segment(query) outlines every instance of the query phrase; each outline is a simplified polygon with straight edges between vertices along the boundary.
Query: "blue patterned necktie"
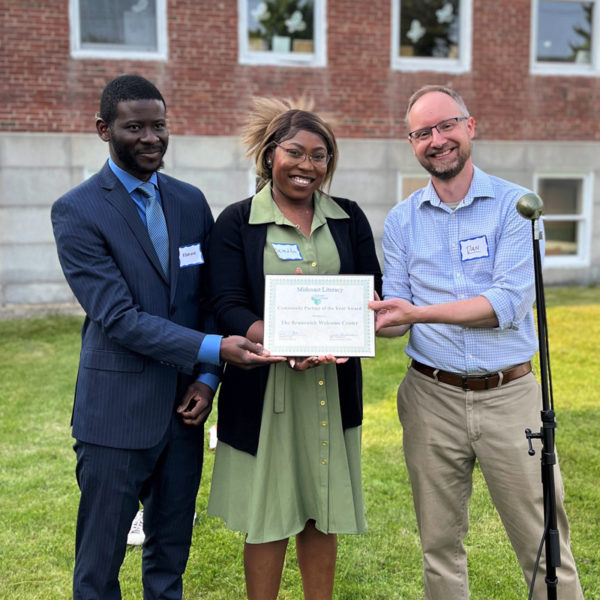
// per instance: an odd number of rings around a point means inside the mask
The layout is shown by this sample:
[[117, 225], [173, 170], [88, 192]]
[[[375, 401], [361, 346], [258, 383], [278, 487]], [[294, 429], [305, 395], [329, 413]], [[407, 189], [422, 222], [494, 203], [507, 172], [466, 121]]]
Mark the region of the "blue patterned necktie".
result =
[[164, 272], [168, 278], [169, 273], [169, 252], [168, 235], [166, 223], [163, 211], [156, 197], [155, 186], [151, 182], [146, 182], [141, 185], [138, 188], [144, 197], [146, 208], [146, 219], [149, 236], [153, 244]]

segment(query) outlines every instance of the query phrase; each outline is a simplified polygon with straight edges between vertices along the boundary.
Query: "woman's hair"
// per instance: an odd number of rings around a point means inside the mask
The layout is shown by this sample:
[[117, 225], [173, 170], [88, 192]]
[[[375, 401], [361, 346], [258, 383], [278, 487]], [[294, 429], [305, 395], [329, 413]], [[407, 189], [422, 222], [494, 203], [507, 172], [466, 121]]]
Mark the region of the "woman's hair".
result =
[[257, 182], [256, 188], [258, 192], [273, 179], [270, 166], [266, 162], [266, 153], [270, 148], [274, 148], [274, 142], [280, 143], [295, 136], [298, 131], [308, 131], [323, 137], [327, 148], [327, 152], [331, 155], [323, 181], [323, 185], [330, 184], [337, 164], [338, 149], [334, 133], [330, 125], [310, 110], [313, 104], [302, 98], [295, 102], [288, 99], [281, 99], [261, 97], [253, 97], [253, 108], [241, 132], [241, 140], [246, 149], [246, 156], [252, 158], [255, 163]]

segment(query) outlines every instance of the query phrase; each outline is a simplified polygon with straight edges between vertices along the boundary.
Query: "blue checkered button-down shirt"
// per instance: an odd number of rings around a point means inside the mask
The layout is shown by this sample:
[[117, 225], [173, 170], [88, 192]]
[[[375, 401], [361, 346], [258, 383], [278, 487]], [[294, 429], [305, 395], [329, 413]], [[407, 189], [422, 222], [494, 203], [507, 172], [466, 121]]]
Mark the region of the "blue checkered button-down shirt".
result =
[[518, 199], [529, 190], [487, 174], [476, 167], [468, 194], [453, 211], [441, 202], [431, 183], [414, 193], [390, 212], [385, 221], [383, 242], [384, 260], [383, 294], [385, 298], [401, 297], [417, 305], [432, 305], [483, 296], [490, 302], [500, 322], [498, 328], [474, 328], [442, 324], [413, 324], [406, 350], [408, 355], [418, 361], [443, 370], [464, 374], [477, 374], [494, 372], [531, 359], [538, 347], [532, 308], [535, 298], [532, 231], [531, 222], [520, 216], [515, 207]]

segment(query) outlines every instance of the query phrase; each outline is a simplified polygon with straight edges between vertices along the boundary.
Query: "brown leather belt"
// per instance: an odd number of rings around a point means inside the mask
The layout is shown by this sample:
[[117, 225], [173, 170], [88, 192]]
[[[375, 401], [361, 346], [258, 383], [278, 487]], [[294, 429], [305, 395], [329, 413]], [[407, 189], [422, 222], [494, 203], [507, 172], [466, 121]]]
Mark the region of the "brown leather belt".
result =
[[415, 360], [412, 360], [411, 366], [421, 373], [437, 381], [454, 386], [459, 387], [466, 391], [479, 391], [501, 386], [526, 375], [533, 369], [530, 361], [519, 364], [507, 370], [488, 374], [467, 376], [455, 373], [440, 370], [421, 363]]

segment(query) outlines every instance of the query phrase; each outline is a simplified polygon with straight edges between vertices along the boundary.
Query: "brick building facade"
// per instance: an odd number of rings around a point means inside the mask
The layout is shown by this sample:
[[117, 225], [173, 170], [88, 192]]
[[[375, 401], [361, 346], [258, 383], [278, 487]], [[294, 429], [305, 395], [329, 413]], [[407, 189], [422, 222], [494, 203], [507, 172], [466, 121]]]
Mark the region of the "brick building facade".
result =
[[[592, 53], [587, 71], [536, 70], [532, 41], [543, 0], [455, 0], [453, 4], [466, 14], [461, 52], [468, 57], [456, 68], [404, 65], [393, 55], [395, 24], [405, 8], [400, 0], [314, 0], [315, 18], [320, 17], [323, 48], [318, 63], [255, 64], [241, 56], [240, 13], [257, 5], [249, 0], [149, 0], [164, 21], [164, 56], [156, 59], [78, 55], [74, 47], [74, 10], [84, 9], [84, 0], [3, 0], [0, 4], [0, 76], [2, 80], [0, 110], [0, 303], [5, 309], [19, 305], [73, 302], [55, 258], [48, 209], [55, 198], [101, 166], [108, 151], [95, 135], [94, 120], [100, 92], [107, 81], [124, 72], [140, 73], [157, 84], [167, 102], [172, 144], [167, 154], [166, 171], [198, 185], [206, 194], [216, 214], [224, 206], [249, 194], [251, 171], [237, 143], [237, 133], [253, 94], [295, 97], [304, 94], [314, 98], [316, 110], [331, 117], [341, 146], [340, 163], [331, 192], [358, 200], [364, 207], [379, 238], [385, 214], [411, 187], [425, 178], [407, 143], [403, 118], [407, 99], [414, 90], [426, 83], [448, 84], [460, 91], [477, 122], [474, 161], [487, 171], [539, 191], [548, 190], [548, 181], [573, 180], [578, 193], [573, 210], [563, 215], [573, 239], [546, 262], [545, 282], [591, 284], [600, 281], [600, 246], [591, 233], [600, 226], [600, 62], [598, 17], [590, 23]], [[148, 0], [137, 0], [132, 10], [148, 5]], [[600, 0], [592, 1], [594, 10], [600, 11]]]

